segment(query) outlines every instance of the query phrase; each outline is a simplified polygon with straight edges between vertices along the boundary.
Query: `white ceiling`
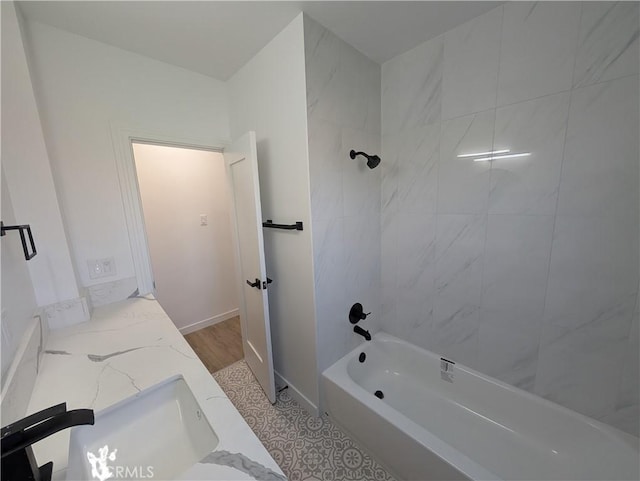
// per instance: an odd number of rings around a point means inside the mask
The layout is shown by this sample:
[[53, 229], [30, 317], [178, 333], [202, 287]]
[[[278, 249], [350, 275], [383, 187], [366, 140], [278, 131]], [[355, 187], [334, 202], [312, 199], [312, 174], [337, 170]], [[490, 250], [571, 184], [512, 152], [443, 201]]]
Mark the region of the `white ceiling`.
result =
[[227, 80], [293, 19], [302, 10], [370, 58], [381, 63], [498, 5], [503, 2], [456, 1], [446, 2], [359, 1], [71, 1], [19, 1], [21, 12], [28, 20], [40, 22], [222, 80]]

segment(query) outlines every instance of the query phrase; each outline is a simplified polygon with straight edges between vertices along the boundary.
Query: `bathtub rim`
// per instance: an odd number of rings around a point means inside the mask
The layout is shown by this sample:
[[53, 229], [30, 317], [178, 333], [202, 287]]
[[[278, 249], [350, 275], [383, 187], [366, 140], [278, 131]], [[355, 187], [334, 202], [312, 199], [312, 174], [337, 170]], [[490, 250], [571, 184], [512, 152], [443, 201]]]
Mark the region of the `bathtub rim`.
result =
[[[520, 394], [533, 401], [542, 403], [542, 405], [556, 409], [563, 413], [568, 415], [577, 420], [583, 421], [594, 427], [607, 432], [607, 435], [621, 438], [627, 444], [633, 449], [637, 450], [640, 449], [640, 438], [619, 429], [615, 427], [576, 411], [543, 397], [504, 382], [491, 376], [485, 374], [463, 364], [456, 362], [455, 366], [458, 371], [462, 371], [485, 380], [490, 383], [514, 393]], [[401, 343], [419, 352], [425, 352], [439, 358], [442, 356], [437, 353], [412, 344], [383, 331], [380, 331], [373, 336], [373, 340], [378, 340], [384, 342], [392, 342]], [[361, 352], [363, 347], [367, 345], [368, 341], [364, 341], [349, 353], [334, 364], [344, 360], [345, 366], [348, 362], [345, 358], [351, 359]], [[329, 370], [333, 365], [325, 371]]]
[[[425, 349], [391, 335], [383, 331], [379, 331], [373, 337], [372, 341], [364, 341], [351, 351], [322, 372], [322, 376], [332, 383], [334, 387], [354, 396], [357, 401], [403, 431], [416, 442], [433, 452], [439, 458], [453, 466], [470, 479], [500, 479], [500, 478], [449, 444], [440, 439], [396, 409], [378, 399], [353, 380], [348, 373], [347, 368], [351, 360], [355, 358], [373, 341], [398, 343], [411, 350], [440, 358], [439, 354]], [[601, 432], [608, 438], [621, 442], [635, 453], [639, 453], [640, 439], [628, 433], [547, 399], [506, 383], [461, 364], [456, 363], [456, 369], [489, 382], [497, 387], [502, 388], [549, 408], [555, 409], [576, 421], [586, 423]]]
[[[335, 388], [352, 395], [356, 400], [400, 430], [424, 448], [430, 451], [444, 462], [452, 466], [470, 479], [481, 480], [499, 480], [499, 477], [430, 432], [388, 404], [382, 402], [354, 381], [347, 373], [347, 365], [351, 359], [357, 356], [369, 341], [365, 341], [348, 354], [323, 371], [322, 376], [331, 382]], [[373, 336], [373, 340], [384, 340], [385, 336], [403, 343], [405, 342], [385, 333], [378, 333]], [[363, 445], [363, 441], [345, 426], [338, 422], [342, 428], [353, 436]], [[341, 383], [335, 379], [344, 379], [355, 392], [345, 389]], [[335, 419], [329, 411], [330, 418]], [[326, 401], [323, 406], [329, 407]], [[392, 472], [397, 471], [392, 468]]]

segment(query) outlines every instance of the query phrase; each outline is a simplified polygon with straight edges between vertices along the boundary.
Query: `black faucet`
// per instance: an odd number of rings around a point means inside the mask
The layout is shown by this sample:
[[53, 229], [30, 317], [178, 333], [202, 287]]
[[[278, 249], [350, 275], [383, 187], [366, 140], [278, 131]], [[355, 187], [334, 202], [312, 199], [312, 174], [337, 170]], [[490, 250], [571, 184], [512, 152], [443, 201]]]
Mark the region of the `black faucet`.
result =
[[50, 481], [54, 464], [50, 462], [38, 468], [31, 445], [64, 429], [77, 425], [94, 424], [94, 412], [89, 409], [80, 409], [68, 411], [64, 402], [24, 418], [2, 428], [0, 436], [1, 466], [1, 481]]
[[366, 330], [357, 325], [353, 329], [355, 333], [356, 333], [363, 336], [367, 341], [370, 341], [371, 339], [371, 334]]

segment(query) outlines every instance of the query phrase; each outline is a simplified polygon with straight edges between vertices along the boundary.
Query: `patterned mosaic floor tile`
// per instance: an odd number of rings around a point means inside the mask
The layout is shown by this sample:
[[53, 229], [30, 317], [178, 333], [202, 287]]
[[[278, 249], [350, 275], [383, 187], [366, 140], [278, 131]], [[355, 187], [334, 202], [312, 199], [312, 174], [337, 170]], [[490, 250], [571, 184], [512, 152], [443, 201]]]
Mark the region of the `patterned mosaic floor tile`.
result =
[[352, 440], [328, 419], [311, 416], [284, 390], [278, 393], [276, 405], [271, 405], [244, 361], [240, 361], [215, 373], [214, 377], [241, 414], [281, 468], [290, 481], [395, 481], [386, 470], [367, 454], [362, 451]]

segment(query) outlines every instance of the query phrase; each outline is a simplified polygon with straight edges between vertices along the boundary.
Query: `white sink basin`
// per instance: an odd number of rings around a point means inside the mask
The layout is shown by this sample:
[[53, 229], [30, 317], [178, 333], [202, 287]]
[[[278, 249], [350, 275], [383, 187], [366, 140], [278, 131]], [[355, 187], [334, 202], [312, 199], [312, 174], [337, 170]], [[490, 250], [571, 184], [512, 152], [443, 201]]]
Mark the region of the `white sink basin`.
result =
[[[219, 441], [188, 386], [181, 376], [175, 376], [115, 404], [97, 413], [94, 426], [75, 426], [71, 431], [67, 480], [77, 481], [115, 479], [174, 479], [215, 449]], [[92, 462], [97, 471], [92, 472]]]

